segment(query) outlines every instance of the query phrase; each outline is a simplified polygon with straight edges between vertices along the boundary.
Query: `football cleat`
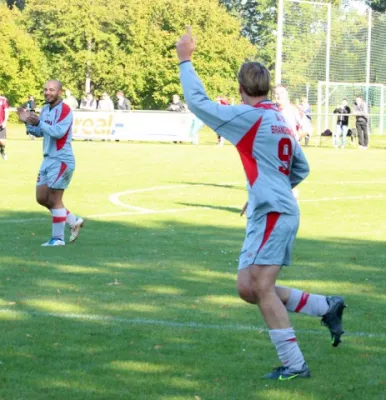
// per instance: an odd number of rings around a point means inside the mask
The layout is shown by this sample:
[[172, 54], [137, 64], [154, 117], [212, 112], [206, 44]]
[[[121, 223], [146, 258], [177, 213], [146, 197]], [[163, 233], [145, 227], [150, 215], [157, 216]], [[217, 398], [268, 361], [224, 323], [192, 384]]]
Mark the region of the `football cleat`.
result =
[[80, 230], [84, 225], [84, 221], [83, 219], [79, 217], [74, 225], [71, 229], [71, 233], [70, 235], [69, 242], [71, 243], [75, 241], [79, 235]]
[[3, 152], [2, 151], [1, 155], [4, 161], [8, 160], [8, 159], [7, 155]]
[[65, 244], [66, 243], [62, 240], [58, 238], [52, 238], [47, 242], [42, 244], [41, 246], [45, 247], [58, 246], [64, 246]]
[[326, 298], [327, 302], [329, 306], [328, 312], [323, 316], [321, 320], [321, 324], [327, 327], [331, 334], [332, 343], [333, 347], [337, 347], [341, 341], [340, 338], [343, 333], [344, 333], [342, 325], [342, 317], [345, 306], [343, 297], [337, 296], [331, 296]]
[[263, 376], [264, 379], [278, 380], [281, 381], [291, 380], [297, 378], [297, 377], [302, 378], [310, 378], [311, 376], [310, 371], [306, 363], [305, 363], [300, 371], [292, 371], [289, 367], [281, 366], [272, 370], [273, 371], [268, 374]]

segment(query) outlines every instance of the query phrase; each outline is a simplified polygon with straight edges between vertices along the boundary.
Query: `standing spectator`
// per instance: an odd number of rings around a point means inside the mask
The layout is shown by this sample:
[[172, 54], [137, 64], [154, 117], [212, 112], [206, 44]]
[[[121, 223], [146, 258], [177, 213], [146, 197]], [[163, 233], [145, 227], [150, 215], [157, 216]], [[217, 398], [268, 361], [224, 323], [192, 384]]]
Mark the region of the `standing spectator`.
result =
[[[180, 101], [180, 96], [176, 94], [174, 94], [172, 98], [172, 101], [167, 108], [167, 111], [178, 112], [184, 112], [188, 110], [186, 105]], [[177, 143], [177, 141], [173, 141], [173, 143]], [[182, 143], [181, 141], [178, 143]]]
[[355, 102], [353, 107], [354, 113], [356, 117], [356, 126], [359, 144], [361, 149], [367, 149], [369, 141], [369, 133], [368, 124], [369, 114], [368, 107], [366, 103], [360, 95], [358, 95]]
[[28, 100], [22, 107], [27, 110], [33, 112], [35, 112], [36, 108], [36, 102], [33, 95], [29, 95]]
[[287, 120], [297, 140], [300, 142], [306, 134], [304, 127], [304, 121], [302, 121], [303, 116], [301, 111], [294, 105], [290, 103], [288, 91], [286, 87], [282, 85], [277, 85], [274, 89], [274, 95], [277, 107], [282, 113]]
[[46, 82], [44, 89], [44, 95], [46, 103], [41, 110], [40, 117], [22, 108], [18, 109], [19, 120], [26, 123], [28, 131], [35, 136], [44, 138], [43, 145], [44, 158], [39, 171], [36, 187], [36, 198], [38, 203], [50, 210], [52, 217], [52, 235], [50, 240], [41, 246], [65, 246], [64, 235], [66, 222], [71, 228], [71, 233], [69, 241], [72, 242], [78, 237], [80, 229], [84, 222], [82, 218], [78, 218], [67, 209], [63, 202], [63, 195], [71, 180], [75, 167], [75, 158], [71, 147], [73, 116], [70, 107], [62, 102], [62, 84], [54, 79]]
[[113, 102], [110, 97], [105, 91], [102, 95], [100, 100], [99, 100], [97, 109], [103, 111], [114, 111], [114, 106]]
[[269, 335], [276, 349], [282, 365], [263, 377], [275, 380], [290, 380], [298, 377], [309, 378], [310, 372], [297, 342], [294, 330], [291, 326], [288, 311], [302, 312], [309, 315], [322, 316], [322, 322], [329, 328], [334, 346], [339, 344], [342, 333], [342, 314], [344, 307], [343, 298], [337, 296], [329, 297], [307, 293], [301, 290], [278, 286], [276, 282], [282, 266], [290, 263], [292, 249], [299, 225], [299, 210], [297, 202], [291, 192], [291, 188], [296, 186], [309, 174], [309, 166], [301, 147], [295, 138], [288, 122], [268, 98], [270, 87], [270, 76], [268, 70], [261, 64], [254, 62], [247, 62], [242, 65], [238, 74], [239, 91], [244, 104], [235, 106], [223, 106], [210, 101], [200, 80], [195, 71], [191, 60], [196, 44], [188, 28], [188, 33], [181, 38], [177, 45], [181, 83], [189, 109], [208, 126], [234, 144], [240, 154], [246, 175], [248, 192], [247, 223], [245, 241], [239, 257], [237, 284], [239, 295], [244, 301], [258, 307], [269, 329]]
[[7, 156], [5, 152], [6, 140], [7, 137], [6, 132], [6, 125], [9, 115], [9, 106], [7, 98], [1, 95], [0, 96], [0, 153], [4, 161], [8, 160], [7, 159]]
[[301, 122], [303, 131], [305, 134], [304, 138], [305, 140], [305, 145], [308, 146], [310, 138], [312, 135], [312, 118], [311, 111], [312, 113], [311, 106], [305, 96], [301, 100], [301, 104], [298, 106], [301, 112], [302, 116], [302, 120]]
[[182, 112], [187, 111], [187, 108], [184, 103], [181, 102], [180, 97], [180, 96], [176, 94], [172, 96], [172, 101], [167, 108], [167, 111]]
[[[31, 95], [30, 95], [27, 102], [22, 105], [22, 108], [30, 112], [35, 112], [36, 108], [36, 103], [34, 97]], [[30, 137], [31, 140], [35, 140], [35, 136], [29, 134], [28, 131], [29, 130], [26, 130], [26, 134]]]
[[131, 110], [131, 104], [129, 100], [125, 97], [123, 91], [118, 91], [116, 95], [117, 99], [117, 109], [120, 110]]
[[94, 98], [92, 94], [93, 93], [87, 93], [87, 95], [82, 99], [80, 107], [81, 110], [96, 110], [97, 108], [97, 102]]
[[73, 110], [77, 109], [79, 105], [77, 99], [74, 97], [69, 89], [66, 89], [65, 93], [66, 97], [63, 101], [66, 104]]
[[338, 114], [337, 119], [337, 123], [335, 132], [334, 136], [333, 145], [337, 149], [340, 145], [340, 136], [342, 136], [341, 148], [344, 148], [346, 143], [346, 137], [348, 132], [349, 114], [351, 113], [351, 109], [349, 108], [348, 103], [346, 98], [344, 98], [340, 106], [337, 106], [333, 112], [334, 114]]

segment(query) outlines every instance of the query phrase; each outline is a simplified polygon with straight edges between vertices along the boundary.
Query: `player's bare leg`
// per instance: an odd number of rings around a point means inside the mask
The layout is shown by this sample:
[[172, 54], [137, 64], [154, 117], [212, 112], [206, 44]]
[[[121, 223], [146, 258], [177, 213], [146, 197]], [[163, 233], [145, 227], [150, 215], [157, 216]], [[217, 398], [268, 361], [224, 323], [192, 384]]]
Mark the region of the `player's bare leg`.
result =
[[269, 266], [265, 265], [250, 265], [249, 267], [239, 270], [237, 284], [240, 297], [250, 303], [255, 301], [258, 306], [269, 329], [269, 334], [272, 342], [275, 346], [282, 365], [264, 377], [266, 378], [283, 380], [292, 379], [298, 377], [309, 377], [310, 373], [307, 365], [297, 343], [294, 330], [290, 324], [288, 313], [283, 303], [275, 290], [275, 283], [280, 270], [280, 266], [274, 265]]

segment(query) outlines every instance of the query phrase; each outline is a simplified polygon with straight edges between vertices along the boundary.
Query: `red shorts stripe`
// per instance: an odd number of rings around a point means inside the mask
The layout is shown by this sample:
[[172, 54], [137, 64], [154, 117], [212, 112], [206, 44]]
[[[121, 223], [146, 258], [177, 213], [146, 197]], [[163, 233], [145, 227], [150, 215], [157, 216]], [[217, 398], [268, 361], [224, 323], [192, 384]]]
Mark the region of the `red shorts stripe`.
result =
[[61, 165], [59, 173], [54, 183], [56, 183], [60, 178], [63, 174], [67, 168], [67, 165], [63, 162], [61, 162]]
[[280, 216], [280, 213], [275, 212], [271, 212], [267, 214], [266, 226], [262, 242], [260, 246], [258, 251], [260, 251], [268, 240]]
[[61, 223], [66, 221], [66, 217], [61, 217], [53, 216], [52, 219], [53, 223]]
[[309, 293], [305, 292], [303, 292], [300, 300], [295, 310], [295, 312], [299, 313], [306, 304], [310, 295]]

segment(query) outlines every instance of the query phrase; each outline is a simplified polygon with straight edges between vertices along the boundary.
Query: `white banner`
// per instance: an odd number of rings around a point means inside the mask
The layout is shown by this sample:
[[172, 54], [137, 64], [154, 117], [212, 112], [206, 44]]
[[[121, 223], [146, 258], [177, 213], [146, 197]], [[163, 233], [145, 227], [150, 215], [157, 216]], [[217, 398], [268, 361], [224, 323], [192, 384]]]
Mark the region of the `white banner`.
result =
[[177, 112], [159, 111], [134, 111], [124, 112], [116, 111], [112, 112], [94, 111], [84, 111], [74, 110], [73, 138], [78, 139], [107, 140], [125, 140], [148, 141], [175, 141], [192, 142], [192, 131], [194, 115], [188, 112], [181, 113]]

